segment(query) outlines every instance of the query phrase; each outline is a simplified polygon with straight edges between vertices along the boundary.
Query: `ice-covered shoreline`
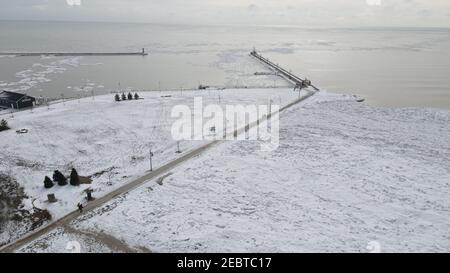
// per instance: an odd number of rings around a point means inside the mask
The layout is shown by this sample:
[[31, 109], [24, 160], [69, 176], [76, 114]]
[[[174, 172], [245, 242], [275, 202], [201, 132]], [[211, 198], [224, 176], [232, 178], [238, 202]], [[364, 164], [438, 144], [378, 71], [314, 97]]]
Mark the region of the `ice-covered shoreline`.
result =
[[[144, 247], [157, 252], [340, 252], [366, 252], [376, 244], [383, 252], [448, 252], [450, 248], [450, 200], [450, 167], [447, 162], [450, 157], [450, 111], [419, 108], [380, 108], [358, 103], [350, 96], [321, 92], [305, 102], [290, 109], [281, 116], [281, 147], [272, 153], [262, 153], [257, 142], [230, 142], [217, 146], [207, 153], [180, 166], [159, 185], [151, 182], [73, 222], [71, 226], [78, 230], [108, 234], [123, 241], [132, 248]], [[73, 234], [60, 229], [37, 240], [20, 251], [37, 252], [64, 252], [68, 240], [80, 240], [84, 251], [115, 251], [99, 243], [92, 244], [92, 238]], [[42, 240], [47, 242], [46, 248], [41, 247]]]

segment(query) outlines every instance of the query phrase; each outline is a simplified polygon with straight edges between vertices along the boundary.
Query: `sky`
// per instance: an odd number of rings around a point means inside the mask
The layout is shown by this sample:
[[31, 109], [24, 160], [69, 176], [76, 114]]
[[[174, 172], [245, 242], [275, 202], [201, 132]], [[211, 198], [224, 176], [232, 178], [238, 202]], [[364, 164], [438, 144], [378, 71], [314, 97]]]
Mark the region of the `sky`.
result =
[[380, 27], [387, 26], [410, 27], [450, 27], [450, 0], [0, 0], [0, 20], [43, 20], [76, 21], [140, 22], [171, 24], [241, 25], [281, 25], [308, 27], [356, 27], [361, 26]]

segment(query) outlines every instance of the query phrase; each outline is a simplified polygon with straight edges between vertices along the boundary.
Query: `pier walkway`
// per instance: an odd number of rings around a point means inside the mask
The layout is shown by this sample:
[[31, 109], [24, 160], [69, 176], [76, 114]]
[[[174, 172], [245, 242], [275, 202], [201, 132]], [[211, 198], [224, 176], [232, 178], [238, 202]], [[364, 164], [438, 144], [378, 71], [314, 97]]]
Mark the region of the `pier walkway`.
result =
[[254, 50], [249, 54], [254, 57], [263, 63], [267, 65], [276, 72], [287, 80], [291, 82], [295, 85], [296, 88], [302, 88], [311, 86], [313, 88], [317, 91], [319, 91], [319, 89], [313, 85], [312, 85], [310, 81], [306, 79], [303, 79], [284, 69], [278, 65], [270, 61], [269, 59], [265, 58], [255, 50]]
[[149, 54], [145, 52], [145, 49], [141, 49], [143, 50], [139, 52], [129, 52], [103, 53], [83, 52], [79, 53], [73, 52], [72, 53], [66, 52], [18, 52], [14, 53], [10, 52], [6, 53], [0, 53], [0, 55], [24, 57], [41, 56], [96, 56], [146, 56]]

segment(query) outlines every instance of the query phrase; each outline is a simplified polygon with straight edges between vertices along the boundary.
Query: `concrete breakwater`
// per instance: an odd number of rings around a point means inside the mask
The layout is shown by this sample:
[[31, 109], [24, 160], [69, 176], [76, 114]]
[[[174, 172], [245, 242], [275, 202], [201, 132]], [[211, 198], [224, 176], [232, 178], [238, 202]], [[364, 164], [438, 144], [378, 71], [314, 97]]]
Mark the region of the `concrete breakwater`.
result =
[[73, 52], [14, 52], [0, 53], [0, 55], [13, 56], [25, 57], [30, 56], [146, 56], [149, 54], [145, 52], [145, 49], [142, 49], [142, 51], [136, 52], [113, 52], [109, 53], [93, 52], [79, 52], [81, 53]]

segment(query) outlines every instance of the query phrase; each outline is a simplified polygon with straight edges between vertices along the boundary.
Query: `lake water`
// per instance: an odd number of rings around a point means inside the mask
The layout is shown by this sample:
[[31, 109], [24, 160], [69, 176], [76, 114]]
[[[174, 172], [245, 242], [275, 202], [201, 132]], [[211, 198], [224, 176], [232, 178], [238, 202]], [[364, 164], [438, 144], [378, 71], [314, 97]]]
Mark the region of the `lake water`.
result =
[[266, 71], [263, 67], [249, 57], [248, 53], [255, 47], [265, 56], [298, 75], [311, 79], [315, 85], [330, 91], [362, 95], [370, 104], [397, 107], [420, 106], [450, 109], [450, 29], [398, 29], [394, 28], [336, 29], [317, 29], [282, 27], [220, 27], [109, 23], [26, 22], [10, 21], [0, 21], [0, 52], [135, 52], [145, 48], [151, 54], [147, 56], [84, 57], [16, 57], [0, 56], [0, 89], [13, 90], [50, 98], [74, 97], [111, 92], [118, 89], [144, 89], [148, 90], [194, 88], [201, 84], [230, 87], [237, 86], [279, 86], [287, 84], [275, 77], [254, 77], [253, 73]]

